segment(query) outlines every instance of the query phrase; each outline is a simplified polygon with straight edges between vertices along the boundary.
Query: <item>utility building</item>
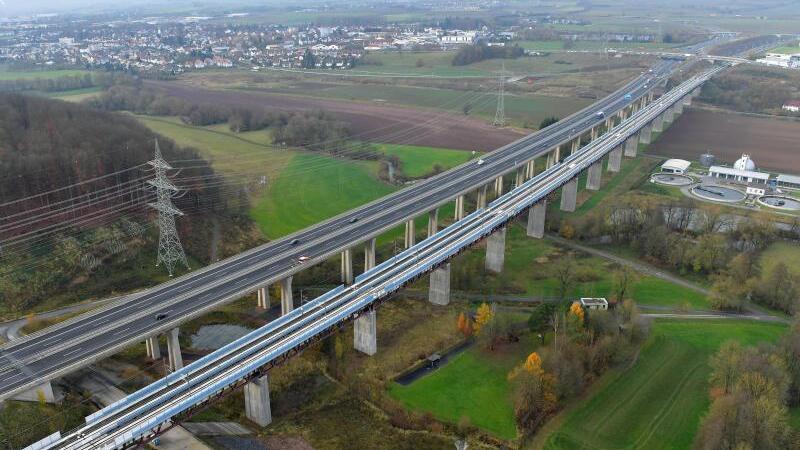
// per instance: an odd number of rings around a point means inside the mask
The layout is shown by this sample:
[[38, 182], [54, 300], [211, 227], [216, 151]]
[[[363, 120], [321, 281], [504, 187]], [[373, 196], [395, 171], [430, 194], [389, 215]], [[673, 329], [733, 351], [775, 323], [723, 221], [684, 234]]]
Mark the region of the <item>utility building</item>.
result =
[[679, 174], [683, 175], [687, 172], [691, 164], [689, 161], [678, 159], [670, 159], [661, 165], [661, 172], [671, 174]]
[[767, 184], [770, 176], [768, 173], [765, 173], [719, 166], [712, 166], [709, 170], [709, 175], [713, 177], [725, 180], [744, 183], [763, 184]]

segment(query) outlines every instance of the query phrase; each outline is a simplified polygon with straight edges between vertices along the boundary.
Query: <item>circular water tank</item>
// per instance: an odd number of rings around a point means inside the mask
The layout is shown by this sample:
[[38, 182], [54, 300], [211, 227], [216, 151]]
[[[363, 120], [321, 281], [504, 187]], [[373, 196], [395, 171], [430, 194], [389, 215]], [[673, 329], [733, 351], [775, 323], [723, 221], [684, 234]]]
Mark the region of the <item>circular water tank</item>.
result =
[[705, 153], [705, 154], [700, 155], [700, 164], [704, 167], [709, 167], [715, 164], [715, 156], [709, 153]]
[[747, 154], [743, 154], [741, 158], [734, 163], [734, 169], [739, 170], [743, 170], [752, 171], [756, 170], [756, 166], [753, 160]]

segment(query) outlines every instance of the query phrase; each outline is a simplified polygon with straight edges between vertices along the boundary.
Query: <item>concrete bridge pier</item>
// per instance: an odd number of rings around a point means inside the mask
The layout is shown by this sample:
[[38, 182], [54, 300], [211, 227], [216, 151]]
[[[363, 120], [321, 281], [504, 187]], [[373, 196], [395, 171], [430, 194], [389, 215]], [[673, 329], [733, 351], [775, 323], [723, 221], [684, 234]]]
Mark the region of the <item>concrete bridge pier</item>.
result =
[[503, 195], [503, 177], [502, 175], [498, 177], [497, 177], [494, 182], [494, 191], [495, 197], [499, 197]]
[[159, 341], [157, 334], [156, 336], [152, 336], [146, 339], [145, 343], [146, 345], [146, 354], [148, 358], [155, 360], [161, 359], [161, 353]]
[[654, 94], [653, 90], [650, 90], [647, 95], [647, 102], [648, 104], [652, 102], [653, 101], [655, 97], [655, 92]]
[[673, 107], [668, 107], [664, 112], [664, 117], [663, 121], [666, 125], [666, 123], [671, 123], [674, 119], [674, 111]]
[[269, 290], [269, 286], [258, 288], [257, 293], [257, 307], [260, 309], [269, 309], [270, 303]]
[[652, 135], [652, 125], [646, 125], [640, 129], [639, 134], [640, 138], [640, 142], [643, 144], [649, 144], [651, 143]]
[[609, 157], [607, 170], [610, 172], [619, 172], [621, 168], [621, 163], [623, 155], [623, 149], [624, 143], [614, 149], [609, 153]]
[[613, 118], [609, 117], [605, 119], [605, 127], [607, 131], [608, 132], [612, 131], [615, 126], [615, 122], [614, 122]]
[[545, 229], [546, 210], [547, 202], [546, 200], [541, 200], [529, 209], [527, 227], [526, 231], [528, 236], [540, 239], [543, 238]]
[[657, 132], [659, 133], [663, 131], [664, 123], [665, 113], [663, 113], [654, 118], [652, 124], [652, 130], [653, 132]]
[[428, 219], [427, 236], [430, 237], [438, 232], [438, 217], [439, 209], [437, 208], [428, 213]]
[[268, 379], [268, 375], [263, 375], [244, 385], [245, 410], [247, 418], [261, 427], [265, 427], [270, 424], [272, 420]]
[[374, 355], [377, 351], [377, 332], [376, 313], [374, 309], [363, 312], [354, 320], [354, 345], [355, 349], [370, 356]]
[[572, 141], [571, 146], [570, 155], [575, 153], [580, 149], [581, 143], [581, 137], [579, 136]]
[[532, 159], [531, 160], [527, 162], [526, 167], [525, 179], [527, 180], [532, 179], [535, 175], [535, 161], [536, 160]]
[[486, 207], [487, 201], [488, 185], [485, 185], [477, 189], [477, 196], [476, 209], [481, 209]]
[[562, 187], [561, 192], [561, 197], [560, 210], [567, 212], [574, 212], [576, 208], [577, 199], [578, 179], [574, 178], [568, 182]]
[[518, 167], [516, 170], [515, 187], [517, 187], [521, 186], [524, 182], [525, 181], [524, 176], [525, 172], [524, 171], [524, 167]]
[[682, 114], [684, 105], [683, 100], [684, 99], [680, 99], [673, 107], [673, 110], [675, 115], [677, 116], [681, 114]]
[[561, 145], [557, 146], [551, 151], [547, 154], [547, 169], [548, 169], [554, 166], [560, 160], [561, 146], [559, 146]]
[[464, 210], [464, 197], [463, 195], [459, 195], [455, 200], [455, 220], [458, 221], [464, 218], [465, 217]]
[[686, 106], [691, 106], [692, 104], [693, 99], [693, 95], [691, 94], [687, 94], [683, 99], [683, 105]]
[[587, 170], [587, 176], [586, 189], [591, 190], [598, 191], [600, 188], [602, 176], [602, 159], [601, 159], [591, 165]]
[[15, 400], [31, 402], [38, 402], [43, 400], [46, 403], [56, 403], [56, 397], [51, 382], [47, 381], [33, 388], [13, 396], [12, 398]]
[[348, 285], [352, 284], [354, 280], [353, 272], [352, 249], [348, 248], [341, 252], [341, 282]]
[[504, 257], [506, 234], [506, 227], [496, 231], [487, 238], [485, 268], [487, 270], [498, 273], [502, 272], [504, 264]]
[[406, 221], [405, 226], [405, 230], [404, 245], [406, 249], [407, 249], [415, 245], [415, 224], [413, 218]]
[[592, 127], [590, 131], [590, 141], [592, 141], [596, 140], [599, 136], [600, 135], [598, 126], [594, 126], [596, 127]]
[[628, 138], [625, 142], [625, 146], [624, 155], [627, 157], [634, 157], [637, 155], [638, 147], [638, 136], [635, 134]]
[[450, 301], [450, 285], [451, 265], [450, 263], [446, 263], [433, 271], [430, 276], [429, 283], [429, 302], [438, 305], [447, 305]]
[[173, 372], [183, 368], [183, 361], [179, 341], [179, 328], [174, 328], [167, 333], [168, 371]]
[[364, 252], [364, 271], [366, 272], [371, 269], [375, 267], [376, 263], [376, 238], [372, 238], [365, 243]]
[[286, 315], [294, 309], [293, 306], [292, 281], [292, 275], [280, 281], [281, 293], [281, 315]]

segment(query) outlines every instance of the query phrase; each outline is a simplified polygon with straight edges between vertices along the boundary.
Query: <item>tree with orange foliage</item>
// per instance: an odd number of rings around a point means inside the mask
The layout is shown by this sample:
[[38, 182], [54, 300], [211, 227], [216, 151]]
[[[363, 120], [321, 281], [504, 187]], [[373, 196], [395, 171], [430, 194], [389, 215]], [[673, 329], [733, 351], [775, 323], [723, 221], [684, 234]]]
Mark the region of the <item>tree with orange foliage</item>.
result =
[[482, 327], [491, 321], [493, 314], [491, 307], [487, 303], [483, 303], [478, 307], [474, 323], [474, 327], [473, 327], [475, 335], [480, 334]]
[[459, 314], [457, 326], [458, 330], [466, 337], [471, 336], [473, 330], [472, 329], [471, 319], [463, 312]]
[[542, 368], [542, 362], [541, 358], [537, 352], [532, 352], [527, 358], [525, 362], [523, 367], [528, 371], [533, 374], [537, 376], [541, 376], [544, 372]]
[[580, 303], [576, 301], [571, 304], [569, 311], [569, 315], [571, 320], [575, 325], [578, 330], [583, 326], [585, 318], [585, 313]]
[[558, 401], [556, 390], [556, 379], [554, 375], [546, 373], [542, 366], [542, 359], [536, 351], [529, 355], [524, 364], [515, 368], [507, 378], [513, 383], [514, 391], [514, 409], [517, 422], [521, 428], [531, 431], [539, 427], [550, 414], [556, 410]]

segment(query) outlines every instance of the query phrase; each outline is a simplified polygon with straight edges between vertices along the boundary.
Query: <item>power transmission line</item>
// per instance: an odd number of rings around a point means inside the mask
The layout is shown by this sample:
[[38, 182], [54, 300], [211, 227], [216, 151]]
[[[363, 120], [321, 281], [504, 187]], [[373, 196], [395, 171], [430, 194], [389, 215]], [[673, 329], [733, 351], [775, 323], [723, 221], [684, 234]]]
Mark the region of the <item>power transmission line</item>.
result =
[[148, 163], [153, 167], [155, 174], [155, 179], [147, 181], [156, 190], [157, 202], [148, 204], [158, 211], [159, 243], [156, 266], [162, 263], [166, 266], [170, 276], [172, 276], [175, 264], [180, 262], [189, 269], [188, 262], [179, 238], [175, 224], [175, 215], [183, 216], [182, 212], [173, 206], [172, 199], [177, 193], [178, 189], [168, 178], [167, 171], [173, 169], [163, 158], [157, 140], [155, 140], [155, 157]]
[[499, 87], [496, 113], [493, 124], [495, 126], [501, 127], [505, 126], [506, 122], [505, 118], [504, 95], [504, 89], [506, 72], [504, 63], [503, 62], [502, 69], [498, 74], [498, 81]]

